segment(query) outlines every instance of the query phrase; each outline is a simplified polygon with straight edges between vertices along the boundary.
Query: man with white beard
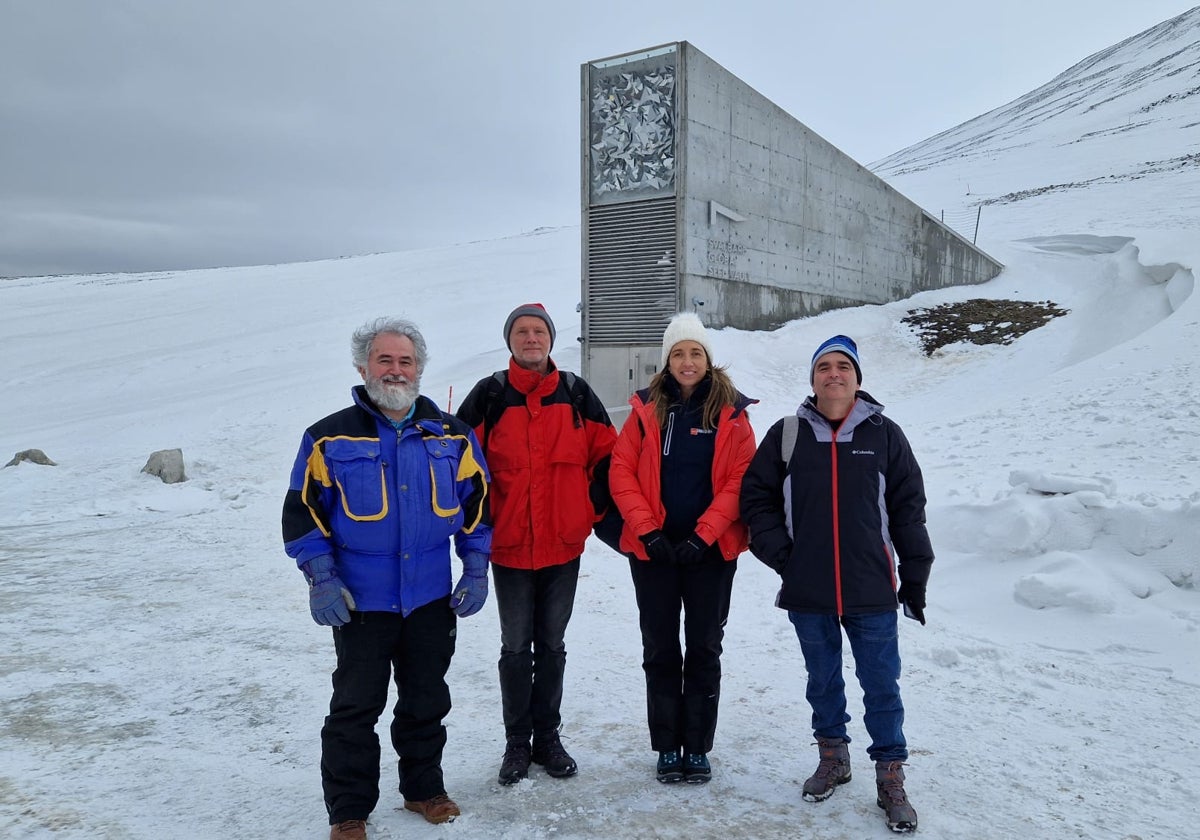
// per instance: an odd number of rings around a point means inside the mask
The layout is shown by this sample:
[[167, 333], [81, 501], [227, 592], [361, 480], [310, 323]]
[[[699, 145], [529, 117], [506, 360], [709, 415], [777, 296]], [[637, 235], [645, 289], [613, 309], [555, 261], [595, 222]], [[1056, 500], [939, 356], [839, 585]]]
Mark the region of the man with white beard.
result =
[[[322, 730], [321, 775], [332, 840], [366, 840], [365, 825], [379, 798], [380, 744], [374, 728], [388, 700], [389, 680], [394, 677], [399, 696], [390, 728], [405, 808], [433, 823], [449, 822], [461, 812], [445, 791], [441, 763], [447, 732], [442, 722], [452, 705], [445, 678], [455, 649], [456, 619], [477, 613], [487, 598], [491, 528], [484, 518], [489, 476], [473, 429], [418, 393], [427, 358], [426, 343], [415, 325], [403, 319], [379, 318], [358, 328], [351, 340], [353, 362], [365, 384], [352, 388], [353, 405], [314, 423], [304, 434], [283, 508], [284, 549], [308, 579], [311, 615], [318, 624], [332, 627], [337, 659], [330, 710]], [[451, 537], [462, 562], [462, 576], [452, 589]]]

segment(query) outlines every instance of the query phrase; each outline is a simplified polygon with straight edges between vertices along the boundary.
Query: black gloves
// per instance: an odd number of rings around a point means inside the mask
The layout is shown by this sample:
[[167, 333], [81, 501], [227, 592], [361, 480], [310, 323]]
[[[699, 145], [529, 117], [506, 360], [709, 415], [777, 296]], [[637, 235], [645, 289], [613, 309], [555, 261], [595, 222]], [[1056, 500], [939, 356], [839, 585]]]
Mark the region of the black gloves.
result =
[[898, 593], [898, 600], [903, 605], [905, 616], [919, 621], [922, 625], [926, 624], [924, 612], [926, 605], [926, 585], [922, 583], [907, 582], [901, 581]]
[[638, 538], [643, 542], [648, 556], [651, 561], [667, 563], [673, 563], [677, 562], [675, 549], [660, 529], [656, 529]]
[[674, 549], [677, 564], [684, 566], [693, 566], [701, 563], [709, 547], [694, 531], [687, 539], [675, 545]]

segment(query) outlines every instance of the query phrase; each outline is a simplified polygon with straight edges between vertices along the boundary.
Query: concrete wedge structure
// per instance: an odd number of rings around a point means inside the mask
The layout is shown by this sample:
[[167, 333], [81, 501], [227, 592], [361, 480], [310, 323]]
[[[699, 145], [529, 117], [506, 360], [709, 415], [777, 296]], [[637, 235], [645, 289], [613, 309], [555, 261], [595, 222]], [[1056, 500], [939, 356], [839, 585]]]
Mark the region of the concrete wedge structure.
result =
[[901, 299], [922, 290], [987, 281], [999, 273], [1003, 266], [684, 40], [582, 65], [582, 227], [583, 373], [609, 407], [618, 408], [657, 371], [662, 331], [673, 312], [694, 310], [708, 326], [766, 329], [829, 309]]

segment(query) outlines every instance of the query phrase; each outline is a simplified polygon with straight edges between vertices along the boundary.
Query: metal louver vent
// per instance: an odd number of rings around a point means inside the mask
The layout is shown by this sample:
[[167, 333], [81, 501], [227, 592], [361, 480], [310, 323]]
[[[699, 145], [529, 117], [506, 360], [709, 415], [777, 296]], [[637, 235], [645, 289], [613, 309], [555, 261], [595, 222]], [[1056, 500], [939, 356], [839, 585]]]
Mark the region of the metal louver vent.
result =
[[585, 313], [587, 339], [594, 345], [654, 345], [659, 343], [668, 320], [677, 310], [676, 198], [668, 197], [589, 208], [586, 265], [587, 287]]

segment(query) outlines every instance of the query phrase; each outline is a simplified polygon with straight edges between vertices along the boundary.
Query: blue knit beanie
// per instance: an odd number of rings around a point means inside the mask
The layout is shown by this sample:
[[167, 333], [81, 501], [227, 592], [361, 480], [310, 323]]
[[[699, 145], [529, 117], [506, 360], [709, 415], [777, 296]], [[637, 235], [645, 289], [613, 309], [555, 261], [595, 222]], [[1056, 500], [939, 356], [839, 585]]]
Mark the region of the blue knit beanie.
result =
[[843, 335], [835, 335], [824, 342], [818, 347], [812, 358], [810, 366], [810, 384], [813, 382], [816, 364], [819, 358], [831, 352], [839, 352], [847, 356], [851, 361], [855, 370], [858, 384], [862, 384], [862, 373], [856, 343], [850, 337]]

